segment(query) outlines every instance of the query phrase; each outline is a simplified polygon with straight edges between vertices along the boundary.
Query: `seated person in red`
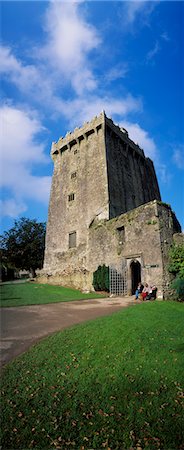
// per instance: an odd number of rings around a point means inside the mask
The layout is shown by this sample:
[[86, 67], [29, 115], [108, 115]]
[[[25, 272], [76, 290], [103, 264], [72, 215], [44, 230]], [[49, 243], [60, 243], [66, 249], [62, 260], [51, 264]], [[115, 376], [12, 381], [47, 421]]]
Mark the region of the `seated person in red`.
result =
[[150, 290], [148, 285], [146, 282], [144, 289], [142, 291], [141, 295], [143, 300], [145, 300], [149, 293], [149, 289]]

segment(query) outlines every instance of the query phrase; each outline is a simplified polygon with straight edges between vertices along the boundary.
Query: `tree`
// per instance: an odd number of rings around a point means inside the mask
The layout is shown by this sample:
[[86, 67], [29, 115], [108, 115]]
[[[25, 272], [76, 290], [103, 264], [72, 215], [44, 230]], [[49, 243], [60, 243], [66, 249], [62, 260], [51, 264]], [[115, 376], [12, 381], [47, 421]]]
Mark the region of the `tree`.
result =
[[171, 288], [174, 289], [175, 293], [176, 299], [180, 301], [184, 301], [184, 245], [182, 244], [178, 245], [174, 244], [171, 248], [169, 254], [169, 262], [168, 269], [170, 273], [172, 273], [175, 278], [174, 279], [171, 285]]
[[22, 269], [29, 270], [34, 278], [36, 276], [35, 269], [42, 268], [43, 262], [45, 241], [46, 223], [37, 223], [36, 219], [32, 220], [26, 218], [22, 218], [19, 220], [14, 222], [14, 226], [8, 231], [4, 232], [4, 234], [1, 238], [1, 251], [3, 258], [3, 262], [9, 267], [17, 269]]
[[176, 278], [177, 277], [184, 279], [184, 245], [182, 244], [178, 245], [174, 244], [171, 248], [169, 254], [169, 263], [168, 268], [169, 272], [173, 274]]

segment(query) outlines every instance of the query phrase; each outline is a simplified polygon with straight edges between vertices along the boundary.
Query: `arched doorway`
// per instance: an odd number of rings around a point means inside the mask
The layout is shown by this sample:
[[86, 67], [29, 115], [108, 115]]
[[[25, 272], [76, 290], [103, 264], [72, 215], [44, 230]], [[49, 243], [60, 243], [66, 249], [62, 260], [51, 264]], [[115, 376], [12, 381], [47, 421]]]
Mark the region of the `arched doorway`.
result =
[[131, 272], [131, 281], [132, 295], [135, 294], [135, 291], [139, 282], [141, 281], [141, 263], [140, 265], [139, 261], [132, 261], [131, 266], [130, 264]]

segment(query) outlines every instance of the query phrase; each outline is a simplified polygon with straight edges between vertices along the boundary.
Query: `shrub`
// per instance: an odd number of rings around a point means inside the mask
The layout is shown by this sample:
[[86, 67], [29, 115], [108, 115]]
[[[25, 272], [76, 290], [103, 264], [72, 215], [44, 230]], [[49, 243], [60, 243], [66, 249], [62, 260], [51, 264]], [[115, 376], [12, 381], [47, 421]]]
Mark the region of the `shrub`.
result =
[[168, 269], [171, 274], [175, 277], [170, 286], [174, 291], [175, 299], [179, 301], [184, 301], [184, 245], [182, 244], [176, 245], [178, 244], [174, 244], [170, 249], [169, 254], [169, 262]]
[[173, 289], [174, 289], [176, 297], [176, 300], [180, 301], [184, 301], [184, 279], [178, 277], [172, 282], [171, 287]]
[[105, 291], [109, 292], [109, 267], [102, 265], [103, 266], [99, 266], [97, 270], [93, 273], [93, 286], [96, 291]]
[[178, 245], [174, 244], [170, 249], [169, 254], [169, 263], [168, 268], [169, 272], [173, 274], [175, 277], [184, 279], [184, 245], [182, 244]]

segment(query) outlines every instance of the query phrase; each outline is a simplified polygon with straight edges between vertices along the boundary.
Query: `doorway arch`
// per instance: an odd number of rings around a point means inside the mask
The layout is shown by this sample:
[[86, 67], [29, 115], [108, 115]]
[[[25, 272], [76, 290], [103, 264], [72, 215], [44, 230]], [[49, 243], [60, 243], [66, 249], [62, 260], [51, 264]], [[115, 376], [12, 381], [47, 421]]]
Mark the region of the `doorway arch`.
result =
[[130, 265], [131, 273], [131, 291], [132, 295], [136, 293], [135, 292], [139, 282], [141, 281], [141, 265], [138, 260], [133, 260]]

